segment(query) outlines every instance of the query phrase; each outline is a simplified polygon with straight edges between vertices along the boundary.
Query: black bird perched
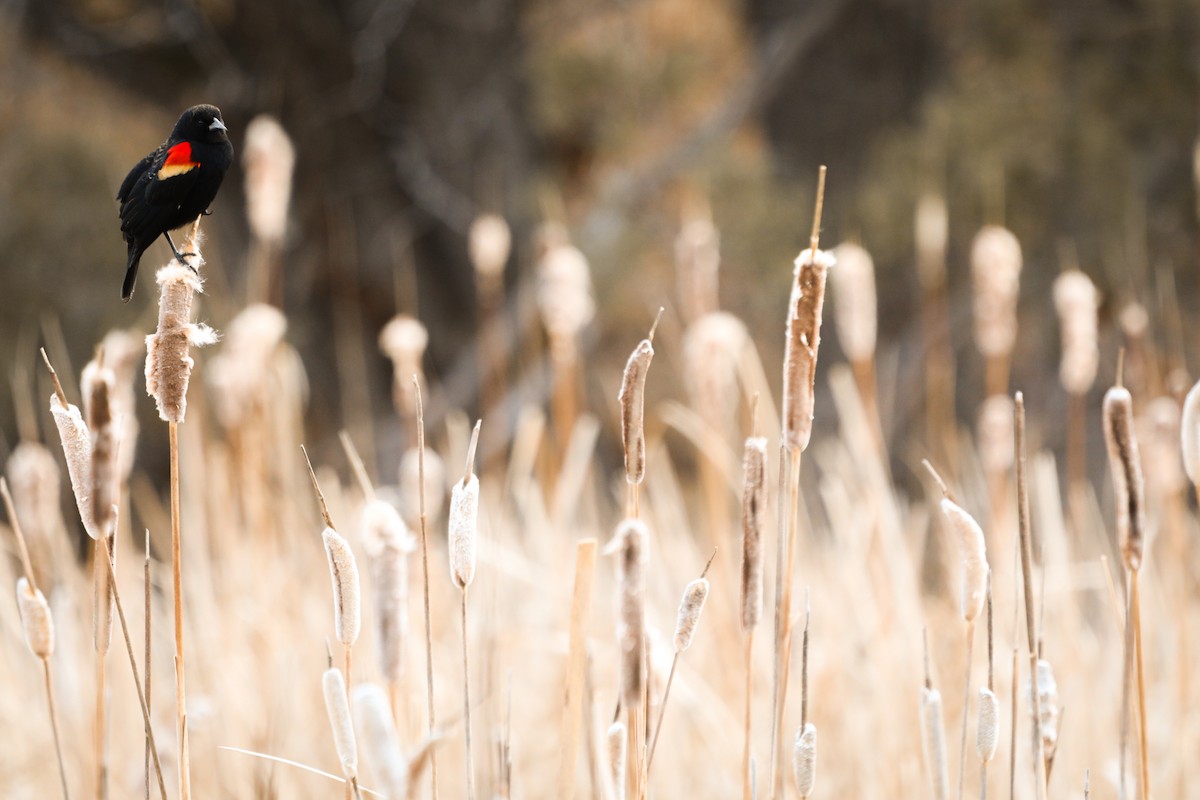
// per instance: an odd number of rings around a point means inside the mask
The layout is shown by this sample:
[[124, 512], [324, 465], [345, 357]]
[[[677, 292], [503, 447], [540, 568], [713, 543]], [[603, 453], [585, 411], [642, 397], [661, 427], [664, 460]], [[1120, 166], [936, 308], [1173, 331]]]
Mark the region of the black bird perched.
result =
[[171, 239], [169, 231], [185, 226], [207, 212], [233, 159], [233, 148], [219, 109], [211, 105], [196, 105], [183, 112], [166, 142], [140, 161], [124, 179], [117, 196], [120, 206], [121, 230], [128, 247], [127, 269], [122, 290], [122, 300], [128, 302], [132, 295], [141, 256], [160, 235], [164, 235], [176, 259], [186, 263]]

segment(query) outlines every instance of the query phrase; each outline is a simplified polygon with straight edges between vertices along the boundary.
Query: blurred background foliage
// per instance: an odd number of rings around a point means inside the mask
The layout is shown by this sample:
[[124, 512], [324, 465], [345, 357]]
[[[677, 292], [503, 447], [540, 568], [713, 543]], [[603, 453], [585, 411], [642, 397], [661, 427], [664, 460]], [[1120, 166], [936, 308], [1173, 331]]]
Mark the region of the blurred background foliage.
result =
[[[609, 410], [619, 364], [662, 304], [678, 331], [672, 249], [685, 206], [707, 201], [722, 239], [721, 305], [747, 321], [768, 365], [778, 362], [792, 257], [806, 244], [817, 165], [830, 165], [823, 241], [859, 240], [874, 254], [878, 272], [884, 424], [890, 437], [920, 412], [922, 358], [912, 220], [919, 195], [941, 192], [949, 209], [948, 280], [961, 419], [972, 419], [982, 395], [982, 374], [970, 335], [968, 247], [980, 224], [1001, 221], [1020, 237], [1026, 258], [1014, 379], [1053, 421], [1064, 405], [1055, 378], [1059, 342], [1049, 286], [1064, 263], [1077, 260], [1103, 290], [1106, 337], [1126, 301], [1179, 309], [1178, 324], [1154, 327], [1169, 370], [1195, 367], [1197, 203], [1192, 163], [1200, 95], [1197, 5], [1193, 0], [549, 0], [168, 0], [3, 0], [0, 13], [0, 369], [28, 396], [37, 342], [60, 348], [77, 368], [109, 327], [150, 329], [155, 295], [147, 274], [129, 307], [117, 300], [124, 256], [113, 197], [126, 169], [163, 139], [181, 108], [199, 101], [220, 105], [239, 151], [245, 125], [260, 112], [278, 117], [297, 145], [295, 190], [281, 282], [271, 299], [283, 306], [312, 384], [310, 423], [318, 434], [386, 414], [390, 368], [374, 343], [379, 329], [397, 310], [418, 314], [432, 332], [426, 366], [449, 406], [477, 406], [474, 285], [465, 242], [471, 219], [485, 210], [502, 213], [514, 229], [514, 253], [506, 273], [508, 330], [540, 343], [529, 291], [536, 259], [534, 227], [546, 219], [562, 222], [591, 263], [599, 312], [586, 338], [590, 407]], [[210, 290], [202, 314], [220, 327], [247, 299], [248, 228], [242, 212], [242, 175], [235, 165], [208, 221]], [[538, 347], [513, 357], [509, 385], [538, 403], [548, 395], [547, 381], [521, 380]], [[6, 448], [17, 440], [17, 406], [3, 395], [0, 422]], [[148, 263], [167, 258], [157, 244]]]

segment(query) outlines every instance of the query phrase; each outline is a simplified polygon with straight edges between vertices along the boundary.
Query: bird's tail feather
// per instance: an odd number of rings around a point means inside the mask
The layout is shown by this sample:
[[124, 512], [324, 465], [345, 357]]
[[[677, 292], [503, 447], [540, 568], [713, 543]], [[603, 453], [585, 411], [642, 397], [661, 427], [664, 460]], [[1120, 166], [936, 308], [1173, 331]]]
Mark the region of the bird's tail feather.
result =
[[122, 289], [121, 297], [124, 302], [129, 302], [132, 296], [135, 285], [139, 263], [143, 252], [143, 248], [138, 247], [136, 243], [130, 243], [128, 253], [127, 268]]

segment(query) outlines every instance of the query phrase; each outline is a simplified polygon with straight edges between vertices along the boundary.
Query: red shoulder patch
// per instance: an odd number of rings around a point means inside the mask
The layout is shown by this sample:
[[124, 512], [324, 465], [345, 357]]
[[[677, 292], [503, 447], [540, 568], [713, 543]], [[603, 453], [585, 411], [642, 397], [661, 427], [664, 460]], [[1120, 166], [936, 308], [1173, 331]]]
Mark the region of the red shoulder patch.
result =
[[200, 165], [192, 160], [192, 149], [190, 143], [185, 141], [172, 146], [167, 152], [167, 157], [157, 175], [160, 180], [178, 176], [194, 169]]

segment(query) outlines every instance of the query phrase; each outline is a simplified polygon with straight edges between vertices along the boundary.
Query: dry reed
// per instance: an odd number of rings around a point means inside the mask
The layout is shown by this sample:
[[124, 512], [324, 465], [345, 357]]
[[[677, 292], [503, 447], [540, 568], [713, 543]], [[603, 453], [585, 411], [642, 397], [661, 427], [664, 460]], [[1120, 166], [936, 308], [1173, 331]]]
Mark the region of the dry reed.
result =
[[472, 433], [467, 455], [464, 476], [453, 488], [449, 514], [449, 542], [451, 577], [461, 594], [461, 615], [464, 719], [467, 798], [472, 800], [474, 793], [474, 770], [472, 754], [472, 727], [471, 722], [467, 600], [469, 587], [474, 578], [478, 532], [479, 481], [473, 470], [475, 457], [482, 421], [477, 421]]

